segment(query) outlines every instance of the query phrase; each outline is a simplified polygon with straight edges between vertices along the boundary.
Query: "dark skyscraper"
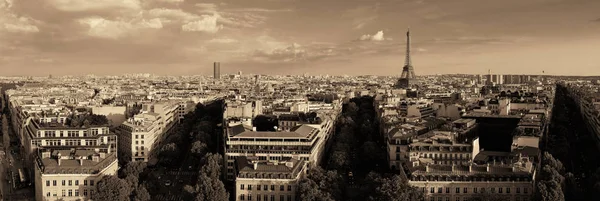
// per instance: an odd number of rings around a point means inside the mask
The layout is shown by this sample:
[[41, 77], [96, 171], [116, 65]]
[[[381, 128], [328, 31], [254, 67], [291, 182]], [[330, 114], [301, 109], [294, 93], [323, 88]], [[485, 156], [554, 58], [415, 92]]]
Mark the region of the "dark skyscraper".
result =
[[414, 81], [416, 77], [414, 71], [411, 60], [410, 50], [411, 46], [410, 37], [410, 30], [408, 30], [406, 35], [407, 39], [405, 62], [401, 76], [396, 84], [397, 89], [398, 88], [410, 88], [411, 84], [414, 84]]
[[214, 62], [214, 79], [220, 79], [220, 62]]

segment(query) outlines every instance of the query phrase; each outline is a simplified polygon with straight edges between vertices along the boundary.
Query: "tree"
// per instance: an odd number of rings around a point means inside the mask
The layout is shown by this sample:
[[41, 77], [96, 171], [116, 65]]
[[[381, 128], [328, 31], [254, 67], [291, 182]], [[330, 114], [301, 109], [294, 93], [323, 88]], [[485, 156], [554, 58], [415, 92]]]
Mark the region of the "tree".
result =
[[221, 173], [221, 163], [222, 159], [221, 155], [217, 153], [215, 154], [210, 153], [205, 156], [203, 161], [203, 165], [201, 169], [201, 174], [204, 174], [213, 179], [219, 180]]
[[329, 163], [333, 169], [341, 170], [345, 168], [349, 165], [349, 160], [348, 162], [349, 157], [348, 156], [348, 152], [344, 151], [334, 151], [332, 155], [330, 157], [328, 165]]
[[140, 185], [136, 187], [133, 193], [132, 200], [137, 201], [149, 201], [151, 198], [149, 193], [146, 188], [142, 185]]
[[210, 177], [204, 173], [201, 173], [198, 179], [198, 183], [196, 186], [196, 191], [197, 193], [195, 201], [227, 201], [229, 198], [229, 193], [225, 189], [224, 184], [218, 179], [214, 179]]
[[91, 196], [94, 201], [104, 201], [125, 200], [129, 200], [132, 190], [130, 185], [124, 180], [112, 175], [108, 175], [103, 177], [97, 182], [96, 189], [96, 193]]
[[536, 200], [543, 201], [565, 201], [564, 196], [559, 183], [556, 181], [550, 180], [552, 181], [540, 181], [537, 185], [537, 193], [538, 191]]
[[321, 190], [315, 181], [312, 180], [307, 178], [303, 178], [305, 179], [300, 180], [298, 187], [297, 194], [297, 199], [300, 201], [335, 201], [331, 196], [330, 194]]
[[362, 189], [364, 194], [368, 195], [368, 200], [377, 201], [402, 201], [423, 200], [424, 196], [423, 192], [414, 187], [410, 186], [407, 181], [408, 180], [403, 180], [400, 176], [396, 175], [388, 178], [381, 177], [379, 174], [371, 172], [367, 176], [365, 187]]
[[194, 154], [195, 157], [199, 159], [206, 154], [206, 153], [208, 149], [207, 145], [204, 142], [200, 141], [195, 141], [192, 145], [191, 150], [190, 150], [192, 154]]

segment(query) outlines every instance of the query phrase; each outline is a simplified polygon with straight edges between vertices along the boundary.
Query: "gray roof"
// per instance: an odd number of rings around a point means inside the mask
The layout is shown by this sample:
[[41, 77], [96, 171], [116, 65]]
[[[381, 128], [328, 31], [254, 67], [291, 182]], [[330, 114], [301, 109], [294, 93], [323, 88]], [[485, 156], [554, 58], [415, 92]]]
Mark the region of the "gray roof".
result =
[[319, 129], [306, 125], [300, 125], [293, 128], [289, 132], [285, 131], [280, 132], [264, 131], [254, 131], [245, 129], [241, 124], [229, 128], [229, 132], [230, 136], [238, 138], [310, 138], [312, 133]]

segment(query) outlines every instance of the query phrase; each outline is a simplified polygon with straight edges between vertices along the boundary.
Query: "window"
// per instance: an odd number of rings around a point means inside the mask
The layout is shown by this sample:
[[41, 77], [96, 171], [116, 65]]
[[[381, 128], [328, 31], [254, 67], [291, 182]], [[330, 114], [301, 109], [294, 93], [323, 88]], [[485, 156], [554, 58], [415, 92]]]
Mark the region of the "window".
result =
[[456, 188], [455, 191], [456, 189], [456, 193], [460, 193], [460, 188]]
[[80, 190], [76, 189], [73, 191], [75, 192], [75, 196], [79, 196], [79, 191]]
[[79, 185], [79, 180], [75, 180], [75, 185]]
[[468, 193], [468, 188], [465, 187], [463, 190], [463, 193]]
[[65, 186], [66, 185], [66, 181], [64, 180], [62, 180], [62, 186]]
[[[280, 191], [284, 191], [285, 189], [284, 185], [280, 185]], [[283, 199], [282, 198], [282, 200], [283, 200]]]
[[53, 180], [53, 186], [57, 186], [57, 181], [55, 180]]
[[[442, 193], [442, 188], [440, 188], [442, 187], [438, 188], [438, 193]], [[440, 199], [441, 199], [441, 198], [440, 197]]]
[[485, 192], [485, 188], [480, 188], [480, 193], [484, 193]]
[[271, 195], [271, 201], [275, 201], [275, 195]]
[[66, 190], [62, 190], [62, 197], [65, 197], [66, 195]]
[[498, 193], [503, 193], [503, 188], [499, 187], [501, 188], [498, 188]]
[[50, 195], [50, 192], [47, 192], [46, 196], [49, 197], [50, 197], [51, 193]]
[[73, 193], [71, 189], [68, 190], [68, 195], [69, 197], [73, 196]]
[[292, 191], [292, 185], [288, 185], [287, 188], [288, 191]]
[[520, 192], [520, 188], [518, 186], [516, 189], [516, 193], [519, 194]]
[[68, 183], [69, 186], [72, 186], [72, 180], [69, 180]]
[[275, 189], [275, 185], [271, 185], [271, 191], [274, 191]]
[[528, 188], [524, 188], [523, 190], [524, 194], [528, 194]]
[[257, 190], [260, 191], [261, 189], [261, 185], [257, 185]]
[[400, 155], [398, 154], [396, 154], [396, 160], [400, 160]]
[[450, 201], [450, 198], [448, 197], [445, 198], [446, 201]]
[[456, 201], [461, 201], [460, 197], [456, 197]]
[[291, 195], [287, 195], [287, 201], [292, 201], [292, 196]]
[[446, 189], [446, 193], [450, 193], [450, 188], [448, 186]]
[[280, 199], [278, 200], [283, 201], [285, 200], [285, 196], [284, 195], [280, 195]]
[[[264, 195], [263, 199], [264, 197], [264, 201], [268, 201], [268, 195]], [[267, 188], [264, 189], [267, 190]]]
[[[265, 191], [268, 190], [268, 185], [264, 185], [263, 187], [265, 188], [263, 188]], [[265, 194], [265, 196], [266, 196], [266, 195]], [[265, 198], [265, 200], [266, 200], [266, 199]]]
[[87, 186], [88, 184], [88, 180], [84, 180], [84, 186]]
[[[251, 201], [252, 199], [252, 195], [250, 194], [248, 194], [248, 199], [247, 200]], [[251, 185], [250, 184], [250, 186], [251, 186]], [[250, 191], [250, 188], [249, 189]]]
[[400, 147], [398, 146], [396, 146], [396, 152], [400, 152]]
[[90, 180], [90, 186], [94, 186], [94, 180]]
[[46, 186], [50, 186], [50, 180], [47, 180], [46, 182]]
[[[257, 201], [261, 201], [261, 195], [259, 193], [257, 196]], [[258, 186], [260, 186], [259, 184]]]
[[84, 189], [83, 195], [86, 196], [88, 195], [88, 190], [86, 189]]
[[243, 194], [240, 195], [240, 200], [245, 200], [245, 195]]
[[241, 190], [244, 190], [245, 187], [244, 184], [241, 184], [240, 187]]
[[[252, 185], [248, 185], [247, 188], [247, 190], [252, 190]], [[250, 196], [249, 199], [250, 201]]]
[[433, 187], [430, 188], [430, 193], [435, 193], [435, 188]]
[[506, 193], [509, 194], [510, 194], [510, 187], [507, 187], [506, 189]]
[[491, 193], [495, 193], [495, 188], [490, 188]]
[[435, 201], [435, 197], [431, 197], [430, 201], [431, 199], [431, 201]]
[[478, 189], [477, 188], [473, 188], [473, 193], [479, 193], [477, 191]]

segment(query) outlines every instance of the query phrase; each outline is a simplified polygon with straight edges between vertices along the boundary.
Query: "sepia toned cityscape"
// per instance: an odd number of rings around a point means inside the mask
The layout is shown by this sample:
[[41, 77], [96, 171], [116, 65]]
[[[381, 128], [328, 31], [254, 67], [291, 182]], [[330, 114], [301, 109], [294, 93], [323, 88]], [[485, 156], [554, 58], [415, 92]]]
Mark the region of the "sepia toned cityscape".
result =
[[476, 0], [344, 0], [246, 0], [201, 1], [195, 0], [45, 0], [0, 0], [0, 200], [78, 201], [476, 201], [600, 201], [600, 56], [596, 47], [600, 46], [600, 0], [512, 0], [498, 1]]

